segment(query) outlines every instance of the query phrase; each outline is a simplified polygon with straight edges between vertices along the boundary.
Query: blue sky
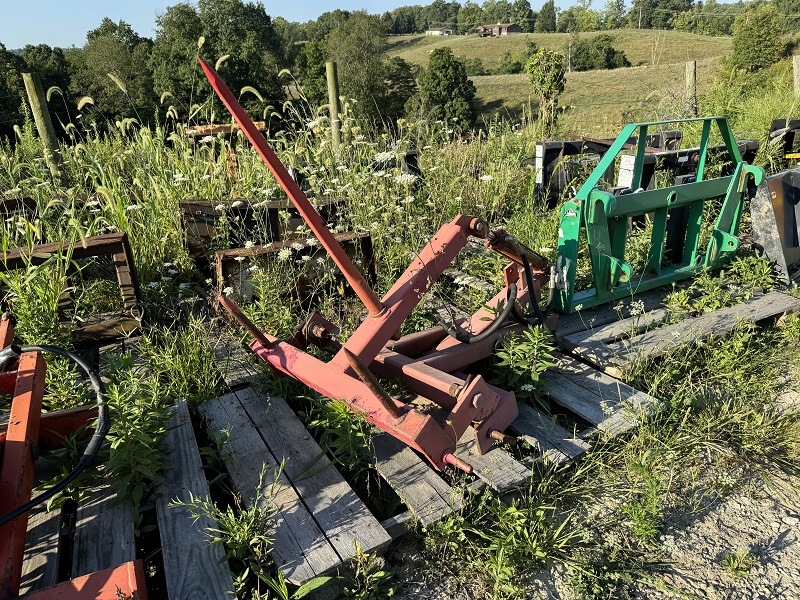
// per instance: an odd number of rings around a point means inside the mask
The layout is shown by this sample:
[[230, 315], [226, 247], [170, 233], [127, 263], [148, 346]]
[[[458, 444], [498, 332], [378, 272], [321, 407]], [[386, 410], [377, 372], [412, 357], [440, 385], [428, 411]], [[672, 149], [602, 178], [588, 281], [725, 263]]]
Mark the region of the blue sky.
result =
[[[27, 44], [45, 43], [51, 46], [67, 47], [84, 45], [86, 32], [98, 26], [105, 15], [115, 21], [123, 20], [130, 24], [138, 34], [148, 37], [154, 37], [155, 15], [181, 0], [140, 0], [129, 2], [113, 0], [0, 0], [0, 41], [9, 49], [20, 48]], [[380, 13], [405, 5], [430, 3], [424, 0], [337, 0], [333, 1], [315, 0], [295, 0], [290, 2], [270, 0], [262, 0], [268, 14], [283, 17], [290, 21], [303, 22], [316, 19], [322, 13], [339, 8], [346, 10], [366, 9], [371, 13]]]

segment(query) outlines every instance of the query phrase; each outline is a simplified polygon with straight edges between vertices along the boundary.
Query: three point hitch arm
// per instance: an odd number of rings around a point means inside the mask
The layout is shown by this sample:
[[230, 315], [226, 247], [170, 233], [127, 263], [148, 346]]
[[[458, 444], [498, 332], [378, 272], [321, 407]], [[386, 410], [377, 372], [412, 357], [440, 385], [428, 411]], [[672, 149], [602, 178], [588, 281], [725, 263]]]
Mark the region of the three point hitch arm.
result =
[[[252, 350], [274, 370], [297, 379], [328, 398], [344, 401], [351, 409], [364, 414], [368, 421], [421, 453], [439, 470], [449, 464], [470, 473], [472, 466], [456, 456], [456, 446], [463, 436], [468, 442], [471, 428], [477, 450], [484, 454], [497, 442], [514, 440], [503, 433], [518, 415], [515, 393], [492, 386], [480, 375], [466, 375], [469, 366], [491, 355], [497, 341], [504, 336], [527, 328], [531, 309], [537, 322], [543, 323], [546, 316], [539, 308], [540, 290], [548, 281], [548, 262], [502, 230], [490, 231], [487, 223], [479, 218], [460, 214], [439, 229], [383, 298], [379, 299], [325, 225], [319, 215], [216, 72], [200, 58], [201, 65], [213, 87], [288, 196], [368, 310], [368, 316], [343, 345], [334, 339], [339, 331], [319, 314], [312, 313], [285, 342], [259, 330], [229, 298], [219, 297], [220, 303], [253, 335]], [[436, 327], [400, 337], [400, 327], [468, 241], [468, 235], [486, 240], [486, 244], [512, 261], [504, 270], [505, 287], [465, 323]], [[388, 395], [375, 376], [399, 378], [408, 389], [438, 406], [441, 414], [427, 414]], [[304, 351], [311, 343], [333, 354], [327, 363]]]

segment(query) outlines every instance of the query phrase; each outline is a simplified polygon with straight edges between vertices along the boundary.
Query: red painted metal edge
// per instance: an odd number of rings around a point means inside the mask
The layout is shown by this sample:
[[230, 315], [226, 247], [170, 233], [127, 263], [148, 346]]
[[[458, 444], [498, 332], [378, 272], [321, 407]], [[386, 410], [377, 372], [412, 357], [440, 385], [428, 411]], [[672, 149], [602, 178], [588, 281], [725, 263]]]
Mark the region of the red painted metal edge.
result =
[[[97, 408], [94, 404], [59, 411], [41, 414], [38, 442], [40, 450], [45, 451], [61, 447], [64, 437], [73, 432], [83, 425], [91, 423], [97, 419]], [[7, 432], [5, 428], [0, 433], [0, 449], [5, 444]], [[0, 428], [5, 426], [1, 423]]]
[[[34, 459], [32, 448], [38, 438], [46, 365], [41, 353], [25, 353], [20, 357], [16, 388], [10, 415], [0, 474], [0, 515], [6, 514], [30, 499], [33, 479]], [[16, 595], [19, 590], [28, 515], [24, 514], [0, 528], [0, 565], [1, 573], [0, 590], [7, 590]]]
[[82, 576], [72, 580], [60, 583], [25, 596], [25, 600], [118, 600], [122, 598], [129, 600], [147, 600], [143, 567], [141, 559], [115, 567]]

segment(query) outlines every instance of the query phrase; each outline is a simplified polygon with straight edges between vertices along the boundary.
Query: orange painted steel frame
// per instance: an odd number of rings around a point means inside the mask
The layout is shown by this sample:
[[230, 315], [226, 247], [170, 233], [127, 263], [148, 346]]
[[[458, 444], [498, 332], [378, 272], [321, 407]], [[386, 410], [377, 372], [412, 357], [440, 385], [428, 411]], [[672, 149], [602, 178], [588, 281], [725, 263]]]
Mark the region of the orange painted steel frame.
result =
[[[219, 76], [204, 60], [199, 61], [213, 87], [299, 212], [367, 308], [369, 315], [330, 362], [324, 362], [302, 350], [296, 334], [291, 341], [282, 341], [262, 333], [246, 318], [232, 301], [221, 296], [220, 303], [243, 323], [256, 339], [251, 345], [254, 351], [275, 370], [295, 378], [328, 397], [342, 400], [377, 426], [420, 452], [438, 469], [450, 464], [469, 472], [472, 468], [455, 456], [456, 443], [474, 422], [477, 447], [482, 452], [489, 451], [497, 436], [518, 416], [515, 394], [491, 386], [480, 375], [468, 377], [461, 370], [492, 353], [494, 343], [510, 329], [494, 333], [478, 343], [462, 343], [447, 337], [441, 327], [399, 338], [402, 323], [467, 242], [468, 235], [487, 237], [487, 223], [463, 214], [441, 227], [383, 299], [379, 299], [352, 263], [301, 190]], [[443, 424], [404, 403], [394, 400], [398, 410], [389, 410], [364, 381], [356, 376], [344, 348], [350, 351], [360, 363], [380, 373], [401, 377], [408, 387], [450, 411]], [[516, 286], [519, 279], [519, 267], [511, 265], [505, 270], [506, 288], [488, 304], [495, 310], [508, 298], [510, 285]], [[490, 325], [492, 316], [488, 311], [480, 311], [471, 318], [470, 329], [476, 335]], [[338, 346], [331, 338], [332, 327], [317, 316], [328, 337], [328, 346]], [[529, 291], [525, 288], [517, 297], [522, 304], [529, 303]], [[392, 338], [407, 351], [402, 355], [391, 345]], [[313, 322], [309, 321], [300, 330], [310, 330]]]
[[[38, 454], [41, 427], [47, 427], [50, 442], [96, 417], [96, 409], [89, 408], [67, 411], [67, 415], [52, 412], [43, 419], [41, 413], [46, 365], [40, 352], [26, 352], [21, 355], [11, 370], [0, 378], [3, 394], [13, 386], [13, 399], [7, 428], [0, 440], [0, 515], [5, 515], [31, 498], [35, 458]], [[141, 562], [137, 561], [71, 581], [59, 584], [36, 593], [35, 597], [40, 600], [69, 599], [81, 600], [96, 599], [117, 600], [117, 588], [129, 598], [136, 591], [140, 600], [147, 600]], [[20, 584], [28, 517], [27, 513], [0, 527], [0, 600], [12, 599], [18, 595]], [[12, 344], [14, 332], [11, 320], [4, 316], [0, 322], [0, 349]]]

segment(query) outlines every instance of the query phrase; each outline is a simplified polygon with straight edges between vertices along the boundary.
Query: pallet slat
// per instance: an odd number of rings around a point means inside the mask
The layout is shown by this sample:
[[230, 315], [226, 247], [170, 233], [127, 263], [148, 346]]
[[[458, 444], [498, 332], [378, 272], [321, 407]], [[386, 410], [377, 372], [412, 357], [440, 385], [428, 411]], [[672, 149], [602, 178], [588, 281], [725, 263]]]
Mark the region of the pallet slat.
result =
[[77, 511], [76, 528], [73, 545], [73, 558], [71, 576], [74, 578], [121, 565], [136, 560], [136, 552], [131, 502], [127, 501], [118, 502], [116, 495], [109, 486], [99, 486], [94, 492], [87, 502], [80, 504]]
[[792, 313], [800, 310], [800, 300], [778, 292], [772, 292], [760, 297], [749, 300], [733, 306], [692, 318], [625, 340], [609, 344], [603, 349], [598, 349], [598, 354], [604, 357], [606, 362], [619, 366], [623, 366], [635, 359], [645, 357], [655, 358], [677, 347], [710, 337], [724, 337], [732, 331], [740, 320], [754, 322], [784, 313]]
[[61, 525], [61, 509], [55, 509], [48, 512], [44, 504], [40, 504], [29, 513], [23, 565], [21, 577], [20, 596], [56, 584], [58, 580], [58, 554]]
[[232, 340], [219, 338], [215, 339], [212, 331], [210, 337], [217, 368], [229, 389], [236, 389], [251, 383], [259, 373], [258, 369], [251, 360], [252, 354], [240, 344]]
[[562, 465], [579, 456], [589, 449], [590, 445], [531, 407], [525, 404], [519, 403], [519, 415], [511, 427], [521, 437], [542, 453], [544, 458], [558, 465]]
[[375, 452], [376, 468], [379, 474], [388, 482], [419, 522], [424, 526], [428, 526], [461, 507], [461, 497], [426, 463], [409, 448], [387, 434], [383, 433], [375, 436], [372, 441]]
[[516, 460], [504, 450], [498, 447], [491, 449], [488, 453], [481, 455], [478, 450], [473, 427], [469, 427], [457, 444], [457, 456], [472, 465], [475, 475], [496, 491], [502, 493], [525, 484], [531, 475], [531, 469]]
[[645, 314], [660, 307], [664, 297], [664, 292], [660, 290], [652, 290], [647, 292], [633, 296], [612, 304], [608, 304], [596, 309], [575, 312], [571, 314], [560, 316], [558, 326], [555, 332], [556, 339], [560, 344], [562, 339], [570, 335], [599, 327], [616, 321], [622, 316], [630, 316], [631, 305], [635, 302], [639, 308], [643, 307]]
[[208, 531], [217, 527], [217, 522], [205, 515], [195, 519], [185, 507], [169, 505], [173, 502], [190, 502], [192, 498], [209, 500], [210, 496], [208, 484], [203, 471], [198, 448], [192, 428], [188, 407], [184, 400], [177, 400], [170, 409], [172, 414], [168, 423], [169, 430], [164, 443], [165, 453], [164, 480], [156, 490], [156, 506], [167, 590], [170, 600], [188, 600], [201, 597], [225, 598], [235, 596], [231, 573], [221, 544], [209, 544]]
[[381, 551], [392, 539], [344, 479], [284, 400], [279, 397], [265, 398], [248, 388], [235, 393], [277, 461], [285, 461], [284, 471], [312, 516], [334, 548], [342, 561], [346, 561], [354, 554], [356, 540], [365, 552]]
[[[298, 586], [317, 576], [325, 574], [338, 566], [341, 561], [337, 554], [301, 501], [285, 474], [279, 474], [273, 483], [273, 473], [278, 473], [279, 467], [253, 425], [236, 395], [232, 393], [203, 403], [200, 407], [200, 411], [206, 420], [209, 430], [218, 435], [225, 431], [230, 432], [224, 459], [232, 480], [241, 494], [245, 506], [249, 506], [253, 497], [262, 509], [272, 505], [278, 507], [274, 537], [273, 556], [276, 564], [287, 580]], [[265, 481], [259, 481], [264, 464], [266, 468]]]

